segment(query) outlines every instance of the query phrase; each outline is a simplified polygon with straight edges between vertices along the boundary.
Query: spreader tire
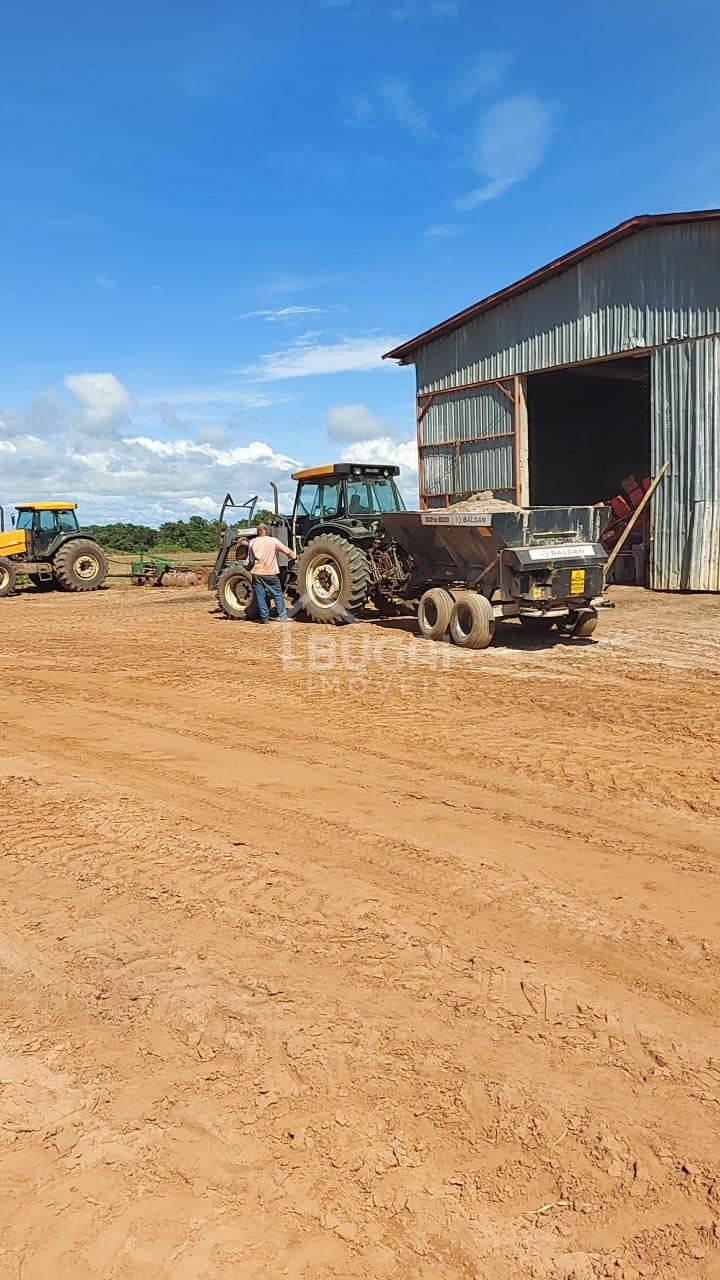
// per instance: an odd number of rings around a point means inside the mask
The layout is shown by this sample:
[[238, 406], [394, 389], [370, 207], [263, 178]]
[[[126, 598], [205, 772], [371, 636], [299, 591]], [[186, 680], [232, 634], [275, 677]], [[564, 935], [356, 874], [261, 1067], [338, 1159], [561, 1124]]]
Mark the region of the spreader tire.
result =
[[442, 588], [434, 588], [425, 592], [421, 597], [418, 608], [418, 627], [421, 635], [426, 638], [435, 640], [442, 639], [448, 631], [454, 602], [452, 597], [448, 591]]
[[254, 621], [259, 617], [257, 602], [254, 595], [251, 573], [236, 563], [223, 570], [217, 583], [217, 597], [220, 607], [227, 617], [235, 620]]
[[463, 648], [481, 649], [489, 646], [493, 638], [495, 630], [495, 618], [491, 604], [484, 596], [469, 591], [456, 594], [450, 620], [450, 635], [455, 644]]
[[348, 540], [335, 534], [325, 534], [312, 539], [301, 553], [297, 568], [297, 580], [301, 606], [308, 618], [317, 623], [336, 624], [350, 622], [367, 602], [372, 578], [372, 571], [368, 557], [360, 547]]
[[598, 615], [596, 609], [592, 608], [582, 613], [573, 628], [571, 633], [574, 638], [586, 639], [590, 637], [596, 630], [598, 623]]
[[84, 592], [96, 590], [102, 585], [107, 575], [107, 561], [104, 553], [98, 544], [88, 539], [75, 539], [60, 547], [53, 559], [53, 572], [58, 585], [62, 590], [70, 592]]
[[8, 596], [12, 594], [15, 588], [16, 582], [16, 569], [14, 564], [9, 560], [5, 558], [0, 558], [0, 598]]

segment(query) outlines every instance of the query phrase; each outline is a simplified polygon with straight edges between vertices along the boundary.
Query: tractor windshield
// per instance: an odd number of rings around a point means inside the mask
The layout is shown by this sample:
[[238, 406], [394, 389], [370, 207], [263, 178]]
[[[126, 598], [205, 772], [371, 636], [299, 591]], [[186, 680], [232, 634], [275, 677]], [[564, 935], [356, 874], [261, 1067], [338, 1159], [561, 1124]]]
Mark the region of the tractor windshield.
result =
[[62, 532], [76, 532], [79, 528], [77, 517], [75, 511], [69, 510], [60, 510], [58, 514], [59, 527]]
[[365, 516], [403, 510], [404, 504], [393, 479], [373, 476], [349, 478], [347, 484], [347, 512], [349, 516], [356, 515]]
[[26, 530], [31, 528], [32, 524], [33, 513], [31, 510], [23, 509], [18, 512], [16, 522], [16, 528], [19, 530]]

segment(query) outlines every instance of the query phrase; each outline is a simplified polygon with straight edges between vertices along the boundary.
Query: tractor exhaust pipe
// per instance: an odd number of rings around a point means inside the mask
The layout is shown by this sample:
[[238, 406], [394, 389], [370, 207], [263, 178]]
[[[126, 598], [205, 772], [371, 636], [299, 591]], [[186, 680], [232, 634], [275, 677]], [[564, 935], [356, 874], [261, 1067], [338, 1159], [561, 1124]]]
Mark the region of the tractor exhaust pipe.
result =
[[275, 482], [270, 482], [274, 497], [274, 513], [277, 517], [279, 514], [279, 500], [278, 487]]

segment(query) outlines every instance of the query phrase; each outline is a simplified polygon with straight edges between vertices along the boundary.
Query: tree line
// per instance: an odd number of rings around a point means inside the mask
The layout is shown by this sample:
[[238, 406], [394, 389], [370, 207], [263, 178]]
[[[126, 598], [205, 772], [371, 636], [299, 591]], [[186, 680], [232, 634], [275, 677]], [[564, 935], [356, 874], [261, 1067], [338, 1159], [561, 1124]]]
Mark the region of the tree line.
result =
[[[201, 516], [193, 516], [186, 520], [165, 521], [159, 528], [127, 522], [117, 522], [104, 525], [83, 525], [84, 529], [107, 551], [135, 554], [150, 552], [171, 552], [186, 551], [215, 553], [218, 545], [218, 522]], [[269, 524], [276, 518], [268, 509], [255, 512], [252, 523], [253, 527], [262, 521]], [[247, 520], [241, 520], [232, 527], [244, 528], [251, 523]]]

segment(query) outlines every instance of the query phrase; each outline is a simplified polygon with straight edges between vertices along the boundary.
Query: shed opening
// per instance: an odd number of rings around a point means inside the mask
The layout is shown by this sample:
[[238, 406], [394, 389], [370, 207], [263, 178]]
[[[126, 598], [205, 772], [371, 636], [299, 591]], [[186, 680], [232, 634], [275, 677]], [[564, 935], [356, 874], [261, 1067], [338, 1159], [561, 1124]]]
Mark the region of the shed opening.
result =
[[530, 503], [536, 505], [593, 504], [611, 499], [622, 492], [623, 481], [632, 475], [640, 482], [650, 474], [650, 355], [626, 357], [527, 376], [527, 395]]

